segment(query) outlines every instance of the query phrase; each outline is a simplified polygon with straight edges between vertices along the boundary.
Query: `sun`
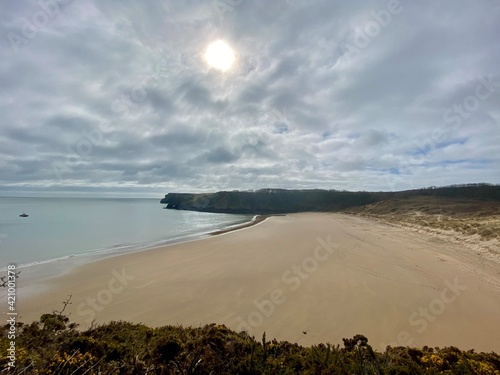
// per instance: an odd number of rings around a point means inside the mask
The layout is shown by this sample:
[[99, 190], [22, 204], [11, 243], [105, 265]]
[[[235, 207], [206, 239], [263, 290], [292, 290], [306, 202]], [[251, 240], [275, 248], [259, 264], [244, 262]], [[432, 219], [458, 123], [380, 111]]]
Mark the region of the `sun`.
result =
[[218, 40], [213, 42], [207, 47], [204, 57], [207, 63], [212, 67], [218, 70], [222, 71], [226, 71], [230, 69], [233, 64], [235, 60], [235, 55], [233, 50], [227, 43], [222, 40]]

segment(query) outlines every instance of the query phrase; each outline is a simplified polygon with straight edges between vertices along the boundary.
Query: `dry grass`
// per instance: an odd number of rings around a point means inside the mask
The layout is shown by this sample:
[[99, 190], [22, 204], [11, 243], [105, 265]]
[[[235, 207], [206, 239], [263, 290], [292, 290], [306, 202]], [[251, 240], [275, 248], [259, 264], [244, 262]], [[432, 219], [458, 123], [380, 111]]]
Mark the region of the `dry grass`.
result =
[[423, 230], [430, 233], [448, 237], [456, 242], [470, 242], [470, 240], [479, 240], [483, 246], [491, 253], [500, 253], [500, 202], [494, 201], [466, 200], [458, 200], [449, 198], [433, 197], [414, 197], [407, 199], [399, 199], [383, 201], [373, 204], [350, 209], [346, 212], [380, 219], [401, 226], [410, 227], [419, 231]]

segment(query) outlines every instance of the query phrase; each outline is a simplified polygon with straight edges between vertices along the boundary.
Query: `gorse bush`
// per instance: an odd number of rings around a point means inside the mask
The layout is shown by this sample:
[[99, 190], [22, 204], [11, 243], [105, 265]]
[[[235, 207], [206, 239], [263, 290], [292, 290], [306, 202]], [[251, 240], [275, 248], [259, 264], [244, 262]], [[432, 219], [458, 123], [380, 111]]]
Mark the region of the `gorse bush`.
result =
[[222, 325], [210, 324], [200, 328], [173, 326], [151, 328], [144, 325], [120, 321], [97, 326], [81, 332], [61, 311], [50, 314], [44, 314], [39, 321], [28, 324], [18, 324], [18, 335], [16, 339], [16, 358], [15, 367], [9, 367], [6, 354], [11, 342], [7, 337], [8, 326], [3, 327], [3, 334], [0, 343], [0, 366], [4, 374], [71, 374], [75, 375], [110, 374], [295, 374], [479, 374], [500, 374], [500, 355], [493, 353], [476, 353], [472, 351], [465, 352], [453, 347], [445, 348], [425, 348], [389, 347], [382, 354], [373, 350], [365, 336], [357, 335], [350, 339], [343, 339], [344, 347], [322, 344], [306, 347], [284, 341], [268, 340], [265, 335], [259, 341], [244, 332], [237, 333]]

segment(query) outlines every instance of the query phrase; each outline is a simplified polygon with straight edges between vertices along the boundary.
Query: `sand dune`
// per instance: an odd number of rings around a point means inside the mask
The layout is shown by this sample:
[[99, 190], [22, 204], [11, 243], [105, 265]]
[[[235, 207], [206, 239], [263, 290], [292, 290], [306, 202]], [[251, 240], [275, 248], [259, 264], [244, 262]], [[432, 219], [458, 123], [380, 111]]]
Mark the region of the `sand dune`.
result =
[[436, 346], [454, 345], [460, 348], [500, 352], [500, 266], [497, 258], [485, 260], [467, 248], [455, 243], [447, 243], [430, 236], [364, 218], [340, 214], [313, 213], [272, 217], [252, 227], [201, 240], [106, 259], [78, 267], [65, 275], [43, 280], [50, 289], [29, 299], [21, 297], [17, 307], [23, 321], [30, 321], [59, 307], [68, 294], [72, 294], [71, 319], [86, 327], [93, 321], [126, 320], [154, 325], [180, 324], [197, 326], [215, 322], [259, 336], [265, 331], [268, 338], [285, 339], [307, 345], [321, 342], [342, 343], [341, 339], [361, 333], [367, 336], [375, 349], [384, 349], [385, 345]]

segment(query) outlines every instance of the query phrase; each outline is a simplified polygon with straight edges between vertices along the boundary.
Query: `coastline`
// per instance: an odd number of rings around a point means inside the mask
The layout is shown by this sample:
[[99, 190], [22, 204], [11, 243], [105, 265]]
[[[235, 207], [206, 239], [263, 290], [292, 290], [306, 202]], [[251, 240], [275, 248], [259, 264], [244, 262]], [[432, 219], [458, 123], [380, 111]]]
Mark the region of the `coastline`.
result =
[[209, 235], [214, 236], [223, 234], [242, 229], [248, 228], [252, 226], [256, 225], [262, 222], [271, 217], [276, 216], [286, 216], [284, 215], [255, 215], [253, 219], [249, 222], [239, 224], [211, 232], [210, 231]]
[[[341, 339], [360, 333], [367, 336], [374, 348], [381, 349], [384, 345], [435, 346], [453, 345], [461, 348], [500, 352], [497, 338], [500, 333], [496, 318], [500, 305], [500, 291], [485, 279], [499, 276], [482, 269], [480, 262], [455, 257], [458, 245], [445, 243], [427, 236], [364, 218], [332, 213], [307, 213], [273, 217], [241, 230], [226, 231], [224, 236], [214, 235], [198, 240], [108, 258], [74, 268], [70, 273], [47, 280], [50, 290], [27, 300], [20, 296], [19, 307], [21, 321], [27, 322], [55, 309], [71, 294], [70, 319], [87, 328], [94, 319], [98, 323], [114, 320], [123, 320], [155, 326], [179, 324], [197, 326], [213, 322], [223, 324], [235, 330], [245, 330], [258, 338], [264, 331], [268, 336], [308, 345], [323, 342], [341, 343]], [[419, 315], [420, 308], [431, 311], [432, 322]], [[450, 293], [450, 285], [455, 287], [458, 296]]]
[[[0, 219], [0, 243], [3, 255], [0, 262], [0, 272], [5, 272], [7, 266], [13, 264], [22, 268], [66, 261], [69, 257], [105, 256], [112, 253], [121, 253], [151, 248], [198, 237], [229, 226], [250, 221], [254, 215], [224, 214], [186, 211], [164, 210], [156, 199], [102, 198], [91, 198], [71, 199], [63, 198], [52, 198], [0, 199], [1, 212]], [[29, 206], [30, 217], [26, 219], [19, 218], [19, 208]]]
[[[100, 249], [78, 254], [72, 254], [58, 258], [51, 259], [18, 265], [17, 270], [21, 271], [23, 279], [26, 283], [21, 289], [26, 298], [32, 295], [39, 293], [50, 291], [48, 280], [69, 274], [76, 268], [106, 259], [163, 248], [189, 242], [202, 240], [214, 235], [218, 235], [246, 228], [260, 223], [272, 215], [255, 215], [252, 220], [232, 225], [219, 229], [184, 235], [179, 237], [166, 240], [160, 242], [137, 244], [132, 244], [119, 247], [114, 246], [110, 248]], [[0, 288], [0, 302], [5, 297]], [[6, 272], [6, 266], [1, 271]]]

